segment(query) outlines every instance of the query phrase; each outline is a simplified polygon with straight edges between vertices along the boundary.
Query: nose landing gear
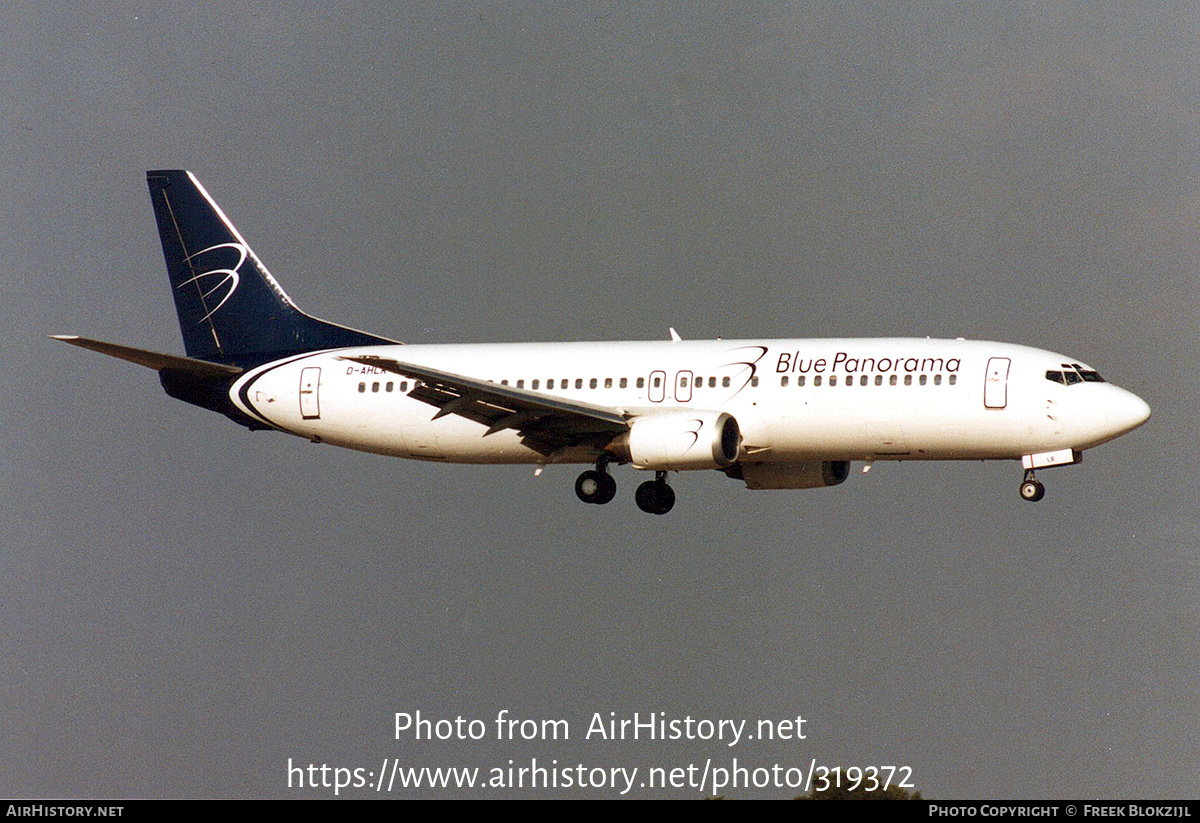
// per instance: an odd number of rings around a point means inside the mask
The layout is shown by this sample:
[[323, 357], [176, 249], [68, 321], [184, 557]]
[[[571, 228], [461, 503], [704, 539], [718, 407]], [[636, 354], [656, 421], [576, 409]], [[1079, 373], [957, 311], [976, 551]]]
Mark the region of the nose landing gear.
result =
[[666, 481], [666, 471], [657, 471], [655, 480], [645, 482], [639, 485], [635, 493], [635, 499], [638, 506], [641, 510], [651, 514], [662, 515], [670, 511], [675, 503], [675, 494]]
[[1027, 469], [1024, 474], [1024, 478], [1020, 486], [1020, 493], [1022, 498], [1031, 502], [1036, 502], [1042, 499], [1045, 493], [1045, 488], [1043, 484], [1034, 477], [1034, 473], [1032, 469]]

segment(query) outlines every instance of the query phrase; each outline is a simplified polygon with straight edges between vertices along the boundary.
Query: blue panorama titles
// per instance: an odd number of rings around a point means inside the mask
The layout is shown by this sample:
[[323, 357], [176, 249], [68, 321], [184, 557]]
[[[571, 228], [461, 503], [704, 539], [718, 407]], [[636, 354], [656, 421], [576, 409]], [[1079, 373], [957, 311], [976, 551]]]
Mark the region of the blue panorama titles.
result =
[[801, 351], [791, 352], [781, 352], [778, 356], [775, 371], [779, 373], [812, 373], [816, 374], [842, 372], [847, 374], [864, 373], [880, 373], [885, 374], [893, 372], [916, 373], [946, 372], [957, 373], [961, 365], [960, 358], [922, 357], [850, 357], [847, 352], [837, 352], [831, 362], [828, 358], [801, 357]]

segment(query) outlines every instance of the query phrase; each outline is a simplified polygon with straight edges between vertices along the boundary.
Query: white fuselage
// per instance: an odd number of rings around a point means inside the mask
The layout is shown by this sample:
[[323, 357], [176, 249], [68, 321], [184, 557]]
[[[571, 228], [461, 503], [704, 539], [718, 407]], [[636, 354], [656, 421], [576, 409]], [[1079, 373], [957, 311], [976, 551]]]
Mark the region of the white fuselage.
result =
[[[548, 458], [523, 445], [511, 428], [485, 437], [486, 426], [450, 413], [435, 420], [436, 407], [408, 396], [414, 382], [387, 371], [340, 359], [349, 354], [374, 354], [557, 397], [620, 410], [636, 416], [691, 409], [728, 412], [740, 426], [744, 452], [761, 461], [1007, 459], [1065, 449], [1082, 450], [1110, 440], [1146, 421], [1150, 408], [1137, 396], [1106, 382], [1061, 383], [1047, 379], [1045, 372], [1082, 365], [1061, 355], [1020, 345], [979, 341], [897, 338], [411, 345], [319, 351], [272, 362], [248, 371], [233, 384], [230, 397], [242, 411], [285, 432], [335, 445], [400, 457], [468, 463], [542, 463]], [[554, 456], [555, 462], [594, 462], [596, 448], [581, 448]]]

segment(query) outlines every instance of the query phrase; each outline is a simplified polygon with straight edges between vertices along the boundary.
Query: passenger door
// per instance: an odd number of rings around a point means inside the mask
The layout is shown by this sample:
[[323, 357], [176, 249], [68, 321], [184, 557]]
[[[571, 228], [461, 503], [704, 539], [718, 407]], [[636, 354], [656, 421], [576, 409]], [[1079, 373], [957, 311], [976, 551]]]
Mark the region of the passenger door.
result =
[[307, 367], [302, 369], [300, 380], [300, 409], [303, 420], [320, 419], [319, 397], [320, 367]]
[[985, 409], [1004, 409], [1007, 404], [1007, 381], [1011, 362], [1009, 358], [995, 357], [988, 360], [985, 383], [984, 398]]

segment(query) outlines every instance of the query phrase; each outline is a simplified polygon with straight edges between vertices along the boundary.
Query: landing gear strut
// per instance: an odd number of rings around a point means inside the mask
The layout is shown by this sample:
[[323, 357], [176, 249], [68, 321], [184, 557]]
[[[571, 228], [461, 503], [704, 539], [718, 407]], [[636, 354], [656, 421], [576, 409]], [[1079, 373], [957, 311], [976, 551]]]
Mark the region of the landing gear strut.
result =
[[666, 471], [657, 471], [655, 480], [645, 482], [639, 485], [635, 493], [635, 499], [638, 506], [642, 511], [662, 516], [671, 510], [675, 502], [675, 494], [666, 481]]
[[577, 479], [575, 486], [576, 495], [585, 503], [598, 504], [606, 504], [612, 500], [616, 492], [616, 484], [614, 479], [607, 471], [608, 460], [601, 458], [596, 465], [596, 469], [583, 472]]
[[1024, 478], [1020, 486], [1020, 493], [1022, 498], [1031, 502], [1036, 502], [1042, 499], [1045, 493], [1045, 487], [1040, 481], [1036, 480], [1032, 469], [1027, 469], [1024, 474]]

